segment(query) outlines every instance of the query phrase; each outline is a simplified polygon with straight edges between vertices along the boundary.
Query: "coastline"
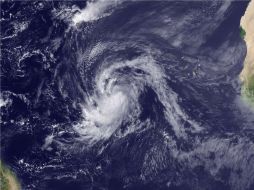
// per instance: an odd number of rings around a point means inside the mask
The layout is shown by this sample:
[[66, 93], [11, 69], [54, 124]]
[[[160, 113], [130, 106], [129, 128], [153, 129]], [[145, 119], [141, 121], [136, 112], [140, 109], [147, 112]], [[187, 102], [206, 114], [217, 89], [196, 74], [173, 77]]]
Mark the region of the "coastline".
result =
[[244, 61], [244, 67], [240, 75], [240, 78], [243, 84], [242, 87], [242, 95], [244, 100], [245, 100], [253, 106], [254, 106], [254, 1], [252, 0], [251, 0], [248, 6], [244, 15], [241, 20], [241, 27], [245, 30], [246, 34], [245, 33], [244, 39], [246, 43], [247, 49], [247, 53], [246, 57]]
[[0, 161], [0, 175], [1, 179], [0, 184], [0, 189], [3, 190], [21, 190], [21, 187], [15, 174], [4, 164], [2, 163], [4, 162]]

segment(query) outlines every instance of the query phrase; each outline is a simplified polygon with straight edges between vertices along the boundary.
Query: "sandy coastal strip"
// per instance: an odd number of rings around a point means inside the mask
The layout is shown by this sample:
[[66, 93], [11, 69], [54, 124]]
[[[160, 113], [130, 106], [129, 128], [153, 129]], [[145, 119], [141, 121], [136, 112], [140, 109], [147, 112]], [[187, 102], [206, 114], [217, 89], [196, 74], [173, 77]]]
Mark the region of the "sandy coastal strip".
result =
[[247, 49], [247, 53], [244, 64], [244, 68], [240, 76], [244, 84], [244, 88], [248, 90], [249, 95], [253, 100], [254, 98], [254, 51], [254, 0], [251, 0], [246, 10], [245, 14], [242, 18], [241, 21], [241, 25], [244, 29], [246, 31], [246, 35], [244, 39], [246, 41]]
[[7, 166], [3, 164], [1, 160], [0, 161], [0, 190], [21, 190], [21, 187], [14, 173], [7, 168]]

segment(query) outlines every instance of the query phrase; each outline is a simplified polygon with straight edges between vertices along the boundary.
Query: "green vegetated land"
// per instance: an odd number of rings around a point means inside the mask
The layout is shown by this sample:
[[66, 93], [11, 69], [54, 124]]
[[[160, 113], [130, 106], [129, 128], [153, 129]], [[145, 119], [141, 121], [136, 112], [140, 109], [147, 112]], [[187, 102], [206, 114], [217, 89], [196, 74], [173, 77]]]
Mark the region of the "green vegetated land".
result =
[[250, 102], [254, 104], [254, 75], [250, 75], [248, 80], [244, 85], [244, 90], [243, 88], [245, 96], [247, 97]]
[[245, 34], [246, 36], [246, 31], [240, 26], [240, 35], [244, 40]]
[[9, 170], [2, 162], [1, 160], [0, 163], [0, 190], [19, 190], [21, 189], [16, 177], [14, 173]]

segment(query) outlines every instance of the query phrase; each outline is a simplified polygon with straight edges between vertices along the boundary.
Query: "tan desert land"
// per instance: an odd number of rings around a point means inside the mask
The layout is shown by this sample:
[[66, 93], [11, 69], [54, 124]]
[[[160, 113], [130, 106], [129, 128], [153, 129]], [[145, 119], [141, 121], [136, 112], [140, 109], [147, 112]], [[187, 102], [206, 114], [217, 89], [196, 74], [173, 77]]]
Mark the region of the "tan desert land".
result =
[[11, 171], [0, 161], [0, 190], [20, 190], [21, 188], [19, 182], [18, 182], [16, 177], [14, 173]]
[[244, 38], [246, 42], [247, 49], [247, 53], [244, 64], [244, 68], [240, 76], [242, 81], [243, 81], [243, 91], [244, 95], [248, 97], [249, 100], [253, 103], [254, 103], [254, 0], [251, 0], [245, 13], [241, 20], [241, 25], [244, 30], [245, 30], [246, 34]]

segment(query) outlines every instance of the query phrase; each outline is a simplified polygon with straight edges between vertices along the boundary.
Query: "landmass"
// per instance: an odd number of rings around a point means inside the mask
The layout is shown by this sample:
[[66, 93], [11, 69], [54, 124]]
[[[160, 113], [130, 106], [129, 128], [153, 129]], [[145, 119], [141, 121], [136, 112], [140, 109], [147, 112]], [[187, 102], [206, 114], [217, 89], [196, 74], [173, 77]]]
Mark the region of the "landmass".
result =
[[246, 32], [242, 27], [241, 25], [240, 28], [240, 35], [244, 40], [246, 33]]
[[7, 166], [2, 163], [2, 161], [0, 161], [0, 189], [3, 190], [20, 190], [21, 188], [19, 183], [15, 175]]
[[241, 24], [240, 33], [241, 37], [243, 37], [246, 43], [247, 49], [247, 54], [244, 62], [244, 66], [243, 71], [242, 71], [240, 76], [241, 80], [243, 83], [242, 93], [245, 98], [254, 106], [254, 1], [252, 0], [249, 4], [244, 15], [241, 20]]

